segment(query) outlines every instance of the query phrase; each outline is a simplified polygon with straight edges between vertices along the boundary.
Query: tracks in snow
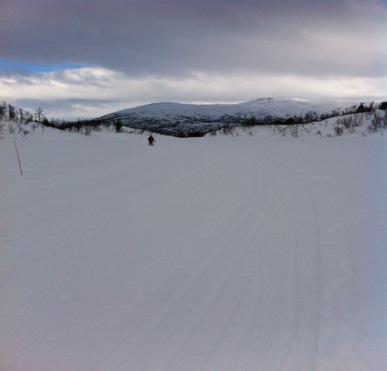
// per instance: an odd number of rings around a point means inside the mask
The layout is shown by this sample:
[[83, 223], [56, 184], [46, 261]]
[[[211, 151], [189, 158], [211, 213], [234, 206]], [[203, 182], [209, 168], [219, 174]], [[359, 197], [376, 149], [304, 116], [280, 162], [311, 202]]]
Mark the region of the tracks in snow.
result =
[[[196, 258], [194, 264], [187, 259], [177, 270], [184, 275], [169, 284], [157, 307], [147, 311], [140, 322], [122, 335], [116, 345], [98, 361], [96, 369], [177, 370], [313, 370], [318, 348], [320, 313], [320, 269], [317, 216], [312, 194], [289, 172], [262, 156], [256, 161], [244, 161], [243, 157], [220, 158], [213, 152], [212, 157], [198, 156], [194, 170], [180, 176], [186, 181], [205, 185], [211, 182], [218, 182], [219, 189], [225, 186], [224, 179], [217, 179], [218, 174], [209, 174], [208, 169], [220, 169], [219, 174], [230, 173], [238, 183], [237, 192], [231, 195], [239, 200], [240, 208], [231, 215], [221, 233], [209, 236], [205, 243], [214, 247], [201, 250], [202, 255]], [[195, 190], [201, 194], [207, 190], [199, 187]], [[253, 157], [249, 152], [243, 154], [246, 158]]]
[[5, 186], [2, 222], [6, 229], [2, 239], [4, 260], [2, 291], [7, 299], [2, 311], [2, 368], [47, 371], [122, 371], [126, 370], [189, 371], [275, 371], [386, 370], [384, 315], [383, 285], [385, 232], [379, 193], [386, 188], [377, 166], [371, 168], [365, 165], [378, 160], [385, 141], [341, 140], [228, 137], [179, 140], [164, 137], [152, 150], [145, 146], [141, 137], [132, 136], [84, 138], [59, 134], [45, 137], [34, 136], [23, 141], [26, 176], [16, 176], [13, 148], [4, 141], [2, 149]]

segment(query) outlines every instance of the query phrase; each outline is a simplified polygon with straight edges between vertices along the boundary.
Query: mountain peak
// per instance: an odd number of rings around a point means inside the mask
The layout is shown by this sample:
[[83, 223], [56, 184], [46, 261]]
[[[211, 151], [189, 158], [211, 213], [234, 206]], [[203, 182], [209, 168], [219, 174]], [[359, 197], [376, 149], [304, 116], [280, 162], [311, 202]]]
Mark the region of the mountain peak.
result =
[[275, 100], [273, 99], [275, 98], [265, 97], [261, 97], [263, 98], [258, 98], [244, 103], [244, 104], [248, 104], [265, 103], [269, 103]]

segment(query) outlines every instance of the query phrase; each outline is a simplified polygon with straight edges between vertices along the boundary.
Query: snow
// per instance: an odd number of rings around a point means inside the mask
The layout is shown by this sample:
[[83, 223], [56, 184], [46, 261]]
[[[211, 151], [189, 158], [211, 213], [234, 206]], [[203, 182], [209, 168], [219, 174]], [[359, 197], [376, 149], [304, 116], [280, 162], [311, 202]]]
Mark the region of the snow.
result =
[[1, 261], [0, 370], [57, 371], [180, 370], [289, 370], [300, 371], [387, 370], [387, 279], [386, 268], [387, 214], [386, 135], [347, 135], [337, 138], [306, 136], [298, 138], [274, 136], [267, 130], [260, 135], [218, 136], [190, 139], [156, 136], [156, 145], [148, 148], [145, 136], [99, 132], [87, 137], [47, 128], [24, 137], [15, 135], [25, 175], [19, 174], [12, 136], [5, 133], [0, 142], [0, 179], [2, 200], [0, 218]]
[[[242, 134], [259, 135], [275, 135], [299, 137], [300, 136], [315, 136], [332, 137], [337, 135], [334, 128], [338, 127], [343, 130], [342, 135], [359, 135], [364, 136], [373, 135], [374, 133], [370, 132], [369, 127], [373, 122], [375, 115], [379, 116], [382, 121], [385, 121], [386, 111], [377, 109], [372, 112], [359, 113], [342, 115], [306, 124], [298, 125], [289, 125], [253, 126], [241, 128], [236, 127], [231, 130], [231, 134], [236, 135]], [[383, 129], [379, 128], [376, 132], [381, 135], [383, 134]], [[344, 120], [350, 123], [346, 128], [343, 124]], [[218, 133], [223, 133], [223, 130], [219, 130]]]

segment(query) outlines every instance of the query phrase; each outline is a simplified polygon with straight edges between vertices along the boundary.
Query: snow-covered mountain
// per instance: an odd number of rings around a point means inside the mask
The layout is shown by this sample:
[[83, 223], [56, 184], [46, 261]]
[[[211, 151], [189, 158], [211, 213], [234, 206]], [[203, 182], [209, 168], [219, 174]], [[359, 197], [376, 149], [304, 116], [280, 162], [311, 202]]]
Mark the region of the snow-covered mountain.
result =
[[329, 114], [335, 110], [343, 110], [351, 104], [347, 101], [313, 102], [296, 99], [283, 99], [261, 98], [252, 101], [234, 104], [184, 104], [172, 102], [166, 102], [154, 103], [123, 110], [108, 114], [98, 118], [98, 120], [110, 123], [119, 120], [126, 126], [135, 128], [152, 130], [161, 132], [165, 134], [181, 135], [197, 133], [202, 135], [210, 131], [222, 128], [226, 124], [237, 124], [245, 119], [253, 116], [257, 118], [271, 117], [274, 118], [286, 118], [294, 116], [303, 116], [308, 113], [312, 112], [318, 115], [325, 114]]
[[101, 119], [128, 119], [139, 118], [167, 120], [180, 120], [188, 117], [194, 119], [206, 119], [215, 120], [220, 119], [225, 116], [236, 116], [247, 117], [252, 115], [257, 116], [265, 116], [288, 117], [290, 116], [304, 114], [310, 111], [315, 111], [319, 113], [325, 113], [337, 109], [344, 108], [343, 104], [339, 102], [333, 102], [315, 103], [307, 101], [266, 98], [261, 98], [252, 101], [235, 104], [186, 104], [171, 102], [166, 102], [154, 103], [115, 112], [101, 117]]

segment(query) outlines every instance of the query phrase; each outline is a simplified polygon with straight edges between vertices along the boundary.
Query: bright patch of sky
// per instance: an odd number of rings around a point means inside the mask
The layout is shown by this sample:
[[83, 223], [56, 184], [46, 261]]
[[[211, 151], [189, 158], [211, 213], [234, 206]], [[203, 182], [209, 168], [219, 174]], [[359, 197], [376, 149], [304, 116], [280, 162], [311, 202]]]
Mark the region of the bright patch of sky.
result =
[[35, 74], [49, 72], [54, 72], [75, 69], [83, 67], [83, 65], [79, 64], [72, 63], [50, 64], [43, 64], [31, 63], [26, 61], [22, 61], [0, 58], [0, 74], [24, 73], [30, 73]]
[[0, 76], [0, 92], [11, 102], [18, 106], [33, 110], [35, 108], [41, 106], [49, 117], [66, 118], [86, 117], [91, 118], [119, 110], [150, 102], [171, 101], [190, 103], [232, 103], [252, 100], [260, 97], [291, 98], [318, 100], [353, 98], [364, 100], [383, 100], [387, 95], [387, 78], [338, 77], [334, 78], [273, 74], [248, 74], [232, 75], [200, 73], [193, 73], [187, 77], [177, 77], [171, 78], [152, 76], [134, 77], [128, 74], [107, 69], [94, 67], [24, 75]]

